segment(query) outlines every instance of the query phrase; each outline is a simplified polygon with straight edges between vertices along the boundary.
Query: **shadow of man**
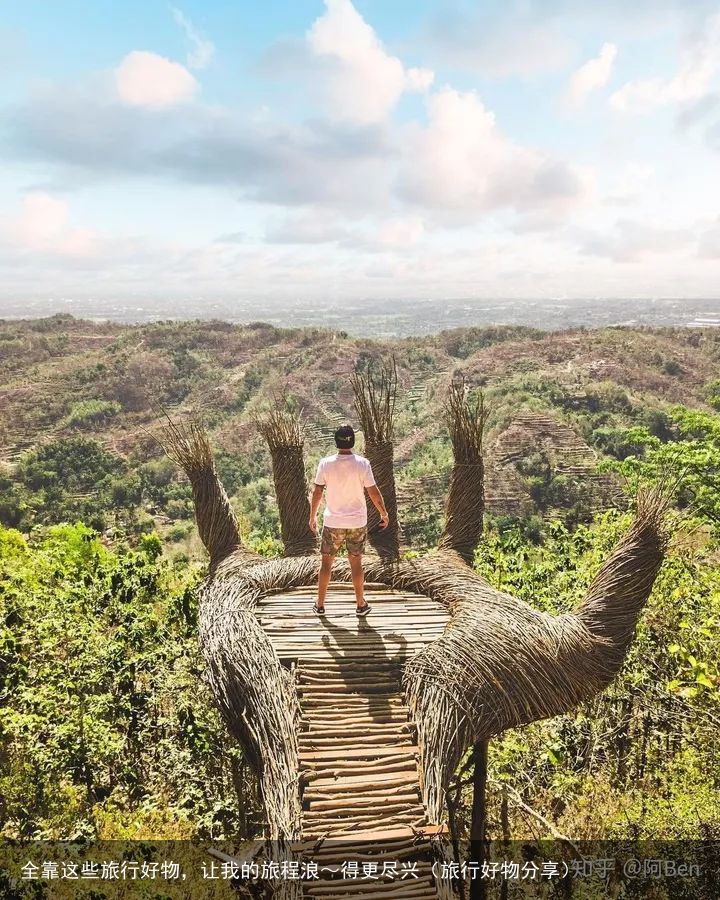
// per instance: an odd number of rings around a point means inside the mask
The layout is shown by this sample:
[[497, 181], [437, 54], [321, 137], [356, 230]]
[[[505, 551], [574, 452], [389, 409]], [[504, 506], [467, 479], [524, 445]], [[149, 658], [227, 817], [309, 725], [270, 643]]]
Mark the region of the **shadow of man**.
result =
[[[349, 695], [360, 697], [367, 701], [367, 713], [374, 722], [387, 722], [392, 719], [393, 709], [391, 701], [401, 695], [401, 681], [402, 669], [407, 658], [407, 639], [396, 632], [381, 633], [365, 618], [359, 618], [357, 629], [349, 628], [336, 623], [324, 622], [325, 628], [330, 634], [322, 635], [322, 642], [337, 667], [337, 672], [345, 684]], [[390, 656], [386, 639], [392, 639], [397, 645], [397, 651]], [[330, 641], [333, 636], [335, 644]]]

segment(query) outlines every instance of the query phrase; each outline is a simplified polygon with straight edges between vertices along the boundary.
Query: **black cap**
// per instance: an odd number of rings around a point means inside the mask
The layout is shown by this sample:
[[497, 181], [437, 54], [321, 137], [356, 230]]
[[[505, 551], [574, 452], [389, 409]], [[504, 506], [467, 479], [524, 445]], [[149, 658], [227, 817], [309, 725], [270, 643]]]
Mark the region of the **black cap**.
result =
[[340, 449], [348, 449], [353, 447], [355, 442], [355, 433], [353, 427], [347, 424], [340, 427], [336, 430], [334, 435], [336, 447]]

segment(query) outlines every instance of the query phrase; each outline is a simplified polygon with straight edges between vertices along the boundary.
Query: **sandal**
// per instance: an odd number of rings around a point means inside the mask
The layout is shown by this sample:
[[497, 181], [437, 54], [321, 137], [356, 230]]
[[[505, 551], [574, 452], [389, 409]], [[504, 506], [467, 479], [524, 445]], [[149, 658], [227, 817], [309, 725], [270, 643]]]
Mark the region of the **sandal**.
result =
[[356, 608], [356, 612], [357, 616], [365, 616], [371, 611], [371, 607], [366, 600], [363, 607]]
[[318, 607], [317, 603], [313, 603], [313, 612], [321, 616], [325, 615], [325, 606], [323, 605], [322, 607]]

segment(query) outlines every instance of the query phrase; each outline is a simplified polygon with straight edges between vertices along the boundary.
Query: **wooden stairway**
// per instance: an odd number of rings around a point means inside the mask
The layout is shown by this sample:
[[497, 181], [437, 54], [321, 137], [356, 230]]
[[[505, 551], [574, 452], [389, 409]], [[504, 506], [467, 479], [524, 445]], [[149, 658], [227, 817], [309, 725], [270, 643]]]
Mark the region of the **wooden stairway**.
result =
[[[304, 896], [321, 898], [361, 896], [422, 899], [437, 897], [430, 872], [429, 839], [439, 829], [428, 821], [422, 801], [419, 762], [419, 749], [402, 691], [401, 674], [404, 661], [442, 633], [449, 616], [444, 608], [427, 597], [374, 585], [365, 589], [373, 611], [365, 618], [357, 618], [351, 585], [333, 583], [328, 594], [324, 619], [312, 612], [315, 589], [302, 588], [264, 598], [257, 607], [260, 619], [281, 660], [295, 668], [302, 718], [299, 739], [303, 817], [303, 842], [308, 857], [321, 866], [320, 879], [304, 882]], [[341, 878], [343, 864], [358, 867], [357, 877]], [[398, 863], [396, 871], [386, 872], [392, 862]]]

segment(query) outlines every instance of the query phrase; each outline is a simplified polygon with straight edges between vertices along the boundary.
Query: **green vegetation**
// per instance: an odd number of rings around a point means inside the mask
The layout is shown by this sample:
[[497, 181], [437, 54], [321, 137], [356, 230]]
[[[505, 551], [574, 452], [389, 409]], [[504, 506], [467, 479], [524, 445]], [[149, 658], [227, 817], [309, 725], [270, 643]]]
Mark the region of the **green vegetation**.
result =
[[97, 400], [81, 401], [73, 405], [64, 422], [68, 426], [80, 426], [105, 423], [113, 416], [117, 415], [121, 410], [121, 405], [115, 401]]
[[[720, 618], [720, 545], [697, 520], [681, 529], [658, 578], [622, 674], [605, 693], [578, 712], [506, 734], [492, 743], [491, 774], [497, 786], [492, 792], [491, 820], [496, 835], [500, 836], [499, 785], [508, 781], [563, 832], [581, 840], [608, 837], [676, 839], [717, 837], [720, 830], [720, 658], [717, 653]], [[490, 582], [553, 614], [568, 611], [578, 602], [606, 554], [629, 521], [629, 515], [611, 512], [571, 532], [557, 521], [548, 527], [540, 545], [529, 542], [517, 528], [487, 534], [477, 554], [476, 567]], [[518, 810], [513, 833], [523, 832], [529, 824]]]
[[25, 530], [37, 523], [47, 524], [65, 521], [81, 520], [100, 530], [106, 528], [112, 518], [111, 514], [118, 501], [130, 513], [139, 498], [121, 460], [92, 439], [83, 437], [57, 439], [23, 455], [11, 476], [0, 474], [0, 489], [2, 496], [0, 503], [0, 518], [5, 524]]
[[653, 481], [663, 478], [677, 478], [680, 483], [679, 505], [692, 511], [712, 524], [716, 531], [720, 534], [720, 420], [718, 416], [676, 405], [665, 416], [666, 430], [662, 438], [651, 432], [649, 428], [640, 426], [623, 431], [616, 429], [612, 439], [613, 454], [619, 462], [607, 461], [607, 468], [619, 471], [627, 480], [633, 491], [641, 481]]
[[80, 524], [51, 526], [28, 540], [15, 530], [0, 529], [0, 694], [3, 698], [0, 714], [0, 834], [15, 838], [104, 838], [218, 836], [236, 833], [241, 823], [235, 784], [240, 784], [241, 755], [229, 742], [204, 686], [195, 633], [197, 612], [194, 592], [199, 574], [195, 567], [176, 568], [162, 559], [157, 535], [146, 535], [134, 550], [122, 543], [108, 550], [92, 530]]
[[[217, 466], [249, 545], [269, 557], [280, 552], [278, 516], [267, 451], [251, 426], [252, 415], [275, 396], [291, 398], [311, 426], [307, 438], [308, 477], [340, 420], [353, 417], [349, 373], [392, 351], [398, 363], [397, 480], [405, 537], [416, 555], [437, 543], [452, 454], [441, 420], [446, 381], [456, 369], [485, 391], [491, 415], [485, 455], [495, 497], [490, 490], [487, 529], [475, 563], [487, 580], [554, 614], [575, 604], [628, 519], [622, 503], [640, 484], [680, 477], [677, 506], [683, 523], [658, 580], [623, 674], [604, 695], [578, 712], [507, 734], [491, 744], [490, 832], [501, 836], [501, 785], [506, 782], [556, 827], [577, 839], [612, 836], [696, 837], [720, 835], [720, 684], [718, 638], [720, 619], [720, 333], [709, 329], [609, 329], [551, 334], [519, 327], [465, 328], [384, 344], [319, 329], [278, 329], [262, 323], [162, 322], [130, 327], [57, 318], [1, 324], [0, 337], [0, 624], [0, 830], [5, 836], [220, 837], [251, 834], [258, 816], [242, 757], [213, 708], [197, 654], [195, 589], [205, 562], [193, 518], [190, 487], [151, 436], [165, 408], [172, 415], [199, 410], [211, 433]], [[513, 836], [532, 835], [540, 827], [511, 802], [509, 812]], [[522, 415], [536, 414], [564, 429], [559, 438], [522, 422]]]

